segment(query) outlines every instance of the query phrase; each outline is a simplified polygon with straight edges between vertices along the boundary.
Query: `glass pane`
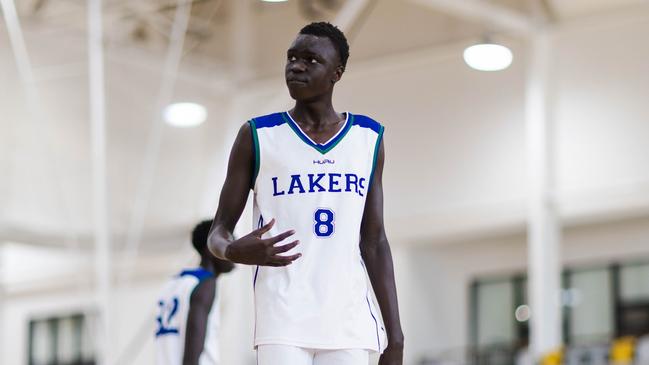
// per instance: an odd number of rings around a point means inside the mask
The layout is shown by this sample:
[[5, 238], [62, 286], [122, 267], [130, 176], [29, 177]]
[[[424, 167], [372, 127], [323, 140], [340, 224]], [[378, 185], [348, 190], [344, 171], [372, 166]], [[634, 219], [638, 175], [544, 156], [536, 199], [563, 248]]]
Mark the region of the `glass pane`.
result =
[[40, 321], [34, 321], [32, 325], [31, 342], [31, 356], [34, 365], [47, 365], [54, 362], [54, 345], [53, 341], [51, 321], [42, 320]]
[[571, 303], [570, 318], [570, 340], [576, 344], [581, 344], [601, 341], [605, 341], [611, 338], [613, 334], [613, 307], [611, 289], [611, 278], [608, 269], [602, 269], [571, 273], [570, 279], [571, 286], [574, 297]]
[[80, 359], [80, 348], [78, 340], [80, 336], [77, 325], [78, 317], [61, 318], [58, 323], [57, 352], [57, 358], [59, 363], [71, 363], [79, 359]]
[[497, 283], [482, 283], [478, 285], [477, 292], [477, 304], [478, 308], [477, 312], [478, 324], [478, 347], [499, 344], [508, 344], [512, 343], [514, 339], [513, 286], [510, 281]]
[[620, 287], [622, 300], [626, 302], [637, 301], [645, 301], [649, 300], [649, 264], [644, 265], [637, 265], [622, 267], [620, 270]]
[[84, 363], [94, 361], [94, 357], [95, 337], [96, 330], [95, 326], [96, 324], [93, 315], [87, 315], [82, 322], [81, 331], [82, 334], [80, 343], [82, 359]]

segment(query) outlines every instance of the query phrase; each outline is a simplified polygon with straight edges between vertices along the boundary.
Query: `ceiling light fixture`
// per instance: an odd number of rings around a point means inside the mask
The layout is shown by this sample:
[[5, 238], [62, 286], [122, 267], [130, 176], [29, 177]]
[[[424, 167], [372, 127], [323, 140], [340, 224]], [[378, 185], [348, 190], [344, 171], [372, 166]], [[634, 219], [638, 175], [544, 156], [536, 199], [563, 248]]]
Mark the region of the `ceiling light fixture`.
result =
[[513, 58], [511, 50], [505, 46], [485, 41], [485, 42], [471, 46], [465, 49], [463, 55], [465, 61], [471, 68], [482, 71], [498, 71], [506, 69], [511, 65]]
[[173, 103], [164, 108], [163, 113], [163, 117], [167, 123], [175, 127], [179, 127], [183, 128], [188, 127], [194, 127], [200, 125], [206, 120], [207, 115], [207, 111], [205, 107], [199, 104], [188, 102], [183, 102], [179, 103]]

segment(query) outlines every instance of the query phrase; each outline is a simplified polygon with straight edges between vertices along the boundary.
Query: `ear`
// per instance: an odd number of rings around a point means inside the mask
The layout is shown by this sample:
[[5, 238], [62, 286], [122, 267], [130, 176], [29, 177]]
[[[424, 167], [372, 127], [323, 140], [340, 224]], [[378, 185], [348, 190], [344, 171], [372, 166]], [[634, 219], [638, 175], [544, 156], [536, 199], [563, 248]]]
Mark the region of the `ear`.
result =
[[332, 81], [333, 83], [337, 82], [341, 79], [343, 74], [345, 70], [345, 67], [341, 65], [338, 65], [336, 68], [334, 75], [334, 79], [332, 79]]

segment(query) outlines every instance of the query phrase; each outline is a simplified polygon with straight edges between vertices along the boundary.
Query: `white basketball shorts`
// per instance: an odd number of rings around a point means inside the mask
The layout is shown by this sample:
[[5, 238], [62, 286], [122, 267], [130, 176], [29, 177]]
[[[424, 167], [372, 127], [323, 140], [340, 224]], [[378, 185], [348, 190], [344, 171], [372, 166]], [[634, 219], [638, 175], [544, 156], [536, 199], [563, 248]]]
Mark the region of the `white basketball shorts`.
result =
[[287, 345], [259, 345], [257, 349], [257, 365], [368, 365], [369, 359], [369, 351], [364, 349], [351, 349], [333, 350], [311, 349], [298, 347]]

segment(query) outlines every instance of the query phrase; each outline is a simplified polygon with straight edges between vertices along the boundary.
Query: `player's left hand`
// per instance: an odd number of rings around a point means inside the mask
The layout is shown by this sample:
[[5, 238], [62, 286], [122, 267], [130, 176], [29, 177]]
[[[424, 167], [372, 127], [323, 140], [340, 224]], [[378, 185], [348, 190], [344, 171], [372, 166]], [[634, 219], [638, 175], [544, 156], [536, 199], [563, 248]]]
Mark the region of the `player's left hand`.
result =
[[403, 346], [394, 346], [388, 345], [380, 357], [378, 365], [403, 365]]

